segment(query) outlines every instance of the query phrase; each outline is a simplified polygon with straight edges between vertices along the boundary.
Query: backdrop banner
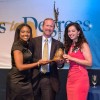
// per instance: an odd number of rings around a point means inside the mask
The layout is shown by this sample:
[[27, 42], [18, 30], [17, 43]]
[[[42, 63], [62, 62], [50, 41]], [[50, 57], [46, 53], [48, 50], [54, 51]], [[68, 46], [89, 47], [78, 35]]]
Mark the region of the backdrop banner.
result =
[[[11, 48], [13, 41], [16, 27], [21, 23], [27, 23], [32, 27], [33, 33], [33, 37], [39, 36], [42, 35], [42, 23], [44, 19], [50, 17], [54, 19], [56, 23], [56, 27], [52, 36], [56, 39], [60, 40], [62, 43], [63, 41], [64, 30], [67, 24], [73, 21], [74, 22], [78, 22], [81, 26], [83, 30], [88, 42], [92, 53], [93, 61], [92, 69], [100, 69], [100, 43], [100, 25], [99, 27], [100, 19], [100, 10], [99, 3], [100, 5], [100, 0], [84, 0], [80, 2], [80, 0], [56, 0], [45, 0], [45, 2], [41, 0], [0, 0], [0, 68], [7, 69], [11, 68]], [[65, 65], [64, 69], [68, 68], [68, 65]]]

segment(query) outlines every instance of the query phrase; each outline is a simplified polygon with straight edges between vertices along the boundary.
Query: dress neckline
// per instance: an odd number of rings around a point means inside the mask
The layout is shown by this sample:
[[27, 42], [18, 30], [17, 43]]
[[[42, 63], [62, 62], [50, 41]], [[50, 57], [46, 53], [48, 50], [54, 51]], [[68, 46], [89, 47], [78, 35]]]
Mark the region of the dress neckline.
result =
[[21, 39], [18, 41], [24, 46], [22, 47], [28, 48], [29, 44], [29, 42], [27, 41], [25, 41]]

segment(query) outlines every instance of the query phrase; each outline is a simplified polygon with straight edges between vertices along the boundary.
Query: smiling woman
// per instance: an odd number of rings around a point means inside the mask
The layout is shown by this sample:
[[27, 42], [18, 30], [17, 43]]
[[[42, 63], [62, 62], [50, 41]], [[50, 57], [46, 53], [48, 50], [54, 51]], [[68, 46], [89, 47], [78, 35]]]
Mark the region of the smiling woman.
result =
[[28, 41], [30, 37], [30, 30], [27, 26], [23, 26], [21, 30], [20, 31], [20, 39], [25, 40], [23, 41]]
[[[20, 25], [16, 28], [14, 41], [11, 52], [12, 64], [12, 68], [8, 74], [7, 79], [7, 96], [6, 100], [16, 100], [14, 99], [23, 100], [21, 99], [26, 100], [28, 99], [33, 100], [34, 96], [33, 97], [33, 92], [32, 87], [30, 81], [30, 75], [29, 71], [27, 67], [28, 63], [31, 63], [32, 61], [32, 54], [29, 49], [28, 47], [28, 43], [32, 37], [32, 31], [31, 27], [27, 24], [22, 24]], [[25, 94], [28, 95], [26, 99]]]
[[[69, 100], [86, 100], [87, 98], [88, 93], [89, 89], [89, 80], [88, 73], [86, 67], [88, 66], [92, 66], [92, 57], [89, 46], [87, 40], [86, 40], [84, 35], [82, 29], [78, 23], [72, 22], [68, 24], [65, 29], [64, 37], [64, 41], [65, 49], [67, 54], [64, 54], [63, 58], [64, 56], [66, 63], [69, 61], [69, 66], [70, 66], [68, 75], [66, 87], [66, 91], [68, 99]], [[84, 85], [83, 87], [83, 83], [85, 83]], [[74, 85], [73, 83], [74, 81]], [[76, 88], [73, 88], [74, 87]]]
[[30, 69], [34, 67], [38, 67], [39, 64], [45, 64], [46, 62], [47, 61], [40, 60], [34, 63], [31, 62], [33, 62], [32, 58], [32, 54], [29, 47], [29, 44], [32, 37], [32, 31], [31, 27], [27, 24], [23, 23], [24, 24], [21, 24], [16, 28], [14, 42], [12, 46], [11, 53], [12, 68], [11, 69], [9, 73], [8, 72], [7, 81], [7, 96], [6, 100], [34, 100], [33, 91], [31, 83], [31, 71]]

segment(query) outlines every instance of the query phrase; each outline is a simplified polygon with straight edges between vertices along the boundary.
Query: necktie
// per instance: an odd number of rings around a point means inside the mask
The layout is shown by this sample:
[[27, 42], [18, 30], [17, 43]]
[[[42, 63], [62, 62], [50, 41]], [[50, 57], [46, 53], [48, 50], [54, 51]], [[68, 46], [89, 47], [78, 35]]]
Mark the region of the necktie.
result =
[[[43, 58], [44, 60], [48, 60], [48, 39], [46, 37], [43, 50]], [[48, 64], [44, 65], [43, 64], [41, 71], [45, 74], [48, 70]]]
[[44, 60], [48, 60], [48, 39], [46, 37], [43, 50], [43, 58]]

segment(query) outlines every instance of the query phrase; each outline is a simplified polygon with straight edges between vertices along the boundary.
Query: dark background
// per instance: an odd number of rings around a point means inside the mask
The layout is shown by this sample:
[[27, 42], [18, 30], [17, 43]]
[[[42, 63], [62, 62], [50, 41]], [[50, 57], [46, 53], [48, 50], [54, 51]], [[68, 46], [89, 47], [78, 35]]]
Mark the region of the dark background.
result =
[[[68, 70], [69, 69], [59, 69], [59, 73], [61, 85], [61, 88], [58, 94], [57, 95], [56, 100], [66, 100], [67, 96], [66, 98], [66, 81]], [[7, 74], [9, 71], [9, 69], [0, 69], [0, 100], [5, 100], [6, 98], [6, 78]], [[97, 76], [97, 85], [100, 85], [100, 69], [88, 69], [88, 71], [90, 82], [90, 86], [92, 86], [91, 80], [91, 76], [94, 74], [98, 75]], [[84, 82], [83, 84], [85, 84]]]

